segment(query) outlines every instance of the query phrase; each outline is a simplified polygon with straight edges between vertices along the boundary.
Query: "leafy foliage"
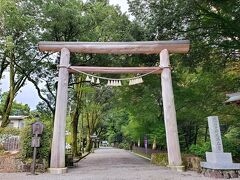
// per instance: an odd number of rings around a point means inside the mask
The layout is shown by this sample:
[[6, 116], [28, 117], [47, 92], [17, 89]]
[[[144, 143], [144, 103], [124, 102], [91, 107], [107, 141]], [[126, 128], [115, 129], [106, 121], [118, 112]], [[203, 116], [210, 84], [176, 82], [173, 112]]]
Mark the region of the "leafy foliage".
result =
[[[157, 1], [151, 1], [129, 0], [130, 10], [135, 17], [140, 26], [145, 29], [146, 36], [150, 39], [154, 40], [175, 39], [189, 39], [191, 43], [191, 49], [189, 53], [183, 56], [175, 55], [171, 55], [171, 63], [174, 68], [173, 73], [173, 82], [177, 114], [179, 135], [180, 139], [181, 148], [186, 151], [190, 150], [196, 154], [203, 155], [206, 150], [202, 144], [205, 144], [209, 136], [208, 133], [206, 117], [212, 115], [218, 115], [221, 123], [225, 127], [221, 129], [224, 136], [231, 128], [231, 124], [235, 127], [240, 127], [236, 119], [240, 112], [238, 107], [233, 105], [227, 106], [223, 103], [225, 98], [225, 93], [239, 91], [239, 74], [236, 69], [239, 60], [238, 45], [235, 39], [239, 37], [239, 31], [230, 26], [238, 19], [239, 9], [235, 6], [240, 3], [236, 1], [229, 3], [221, 1], [183, 1], [177, 0], [165, 1], [161, 0]], [[194, 152], [198, 150], [202, 152]], [[232, 152], [235, 152], [232, 147]]]
[[131, 149], [129, 147], [129, 144], [125, 142], [124, 144], [123, 142], [119, 144], [118, 147], [118, 148], [127, 150]]
[[200, 145], [201, 144], [192, 144], [189, 149], [190, 153], [192, 153], [194, 155], [204, 158], [205, 156], [205, 152], [210, 152], [211, 150], [211, 146], [210, 142], [207, 142]]

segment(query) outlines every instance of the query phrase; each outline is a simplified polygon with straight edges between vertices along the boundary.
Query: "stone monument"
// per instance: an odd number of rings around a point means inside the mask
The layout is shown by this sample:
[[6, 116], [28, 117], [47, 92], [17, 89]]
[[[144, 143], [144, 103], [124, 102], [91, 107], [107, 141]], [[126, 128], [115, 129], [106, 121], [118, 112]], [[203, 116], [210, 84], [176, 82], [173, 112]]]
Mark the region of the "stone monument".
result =
[[201, 162], [201, 167], [209, 169], [228, 170], [233, 170], [240, 169], [240, 163], [233, 163], [231, 153], [224, 153], [223, 148], [220, 129], [219, 123], [218, 116], [209, 116], [208, 119], [208, 124], [209, 128], [212, 151], [213, 152], [206, 152], [206, 158], [207, 162]]

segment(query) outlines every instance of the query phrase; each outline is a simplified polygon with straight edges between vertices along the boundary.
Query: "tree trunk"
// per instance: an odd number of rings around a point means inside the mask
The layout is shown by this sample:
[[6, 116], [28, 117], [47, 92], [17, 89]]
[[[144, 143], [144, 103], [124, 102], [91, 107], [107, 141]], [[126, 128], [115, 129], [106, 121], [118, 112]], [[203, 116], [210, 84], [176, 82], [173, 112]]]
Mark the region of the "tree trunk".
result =
[[204, 139], [205, 143], [207, 141], [208, 133], [208, 123], [205, 128], [205, 132]]
[[84, 144], [83, 140], [84, 142], [83, 133], [83, 114], [81, 115], [81, 119], [80, 123], [81, 123], [79, 131], [80, 132], [79, 135], [80, 142], [79, 146], [80, 152], [82, 155], [84, 152]]
[[90, 152], [92, 147], [91, 137], [89, 136], [91, 136], [91, 132], [90, 123], [89, 113], [87, 111], [86, 115], [87, 125], [87, 134], [86, 141], [87, 139], [86, 150], [88, 152]]
[[197, 143], [198, 131], [199, 129], [197, 125], [196, 124], [195, 131], [194, 142], [195, 146]]
[[4, 107], [1, 113], [2, 115], [2, 122], [1, 127], [6, 127], [10, 122], [9, 118], [12, 108], [12, 107], [14, 100], [16, 94], [24, 84], [27, 78], [28, 77], [23, 76], [19, 76], [16, 81], [15, 79], [16, 73], [16, 69], [14, 64], [15, 58], [14, 54], [11, 54], [10, 59], [11, 59], [9, 65], [10, 69], [9, 74], [10, 87], [9, 90], [8, 95], [5, 102], [4, 103]]
[[11, 112], [12, 106], [14, 100], [14, 96], [12, 92], [11, 93], [11, 89], [8, 93], [8, 95], [5, 102], [4, 108], [2, 114], [2, 122], [1, 126], [2, 128], [7, 127], [7, 126], [10, 122], [9, 117]]
[[154, 137], [152, 148], [154, 151], [156, 149], [157, 145], [156, 141], [156, 137]]
[[191, 126], [186, 124], [184, 128], [184, 135], [185, 143], [185, 147], [188, 148], [190, 143], [191, 143]]
[[6, 99], [2, 113], [2, 122], [1, 127], [3, 127], [3, 128], [7, 126], [10, 122], [9, 118], [11, 111], [13, 102], [14, 100], [15, 90], [14, 75], [15, 77], [14, 66], [12, 62], [10, 64], [10, 78], [9, 76], [10, 84], [10, 88]]
[[77, 141], [78, 126], [80, 111], [79, 113], [79, 108], [76, 108], [76, 109], [73, 116], [72, 121], [72, 150], [73, 156], [78, 156], [78, 151], [79, 153], [77, 146], [78, 148]]
[[81, 84], [82, 80], [82, 76], [78, 77], [79, 81], [78, 85], [77, 83], [75, 87], [76, 99], [76, 107], [73, 115], [72, 122], [72, 151], [74, 156], [78, 156], [79, 155], [78, 144], [77, 142], [78, 138], [77, 133], [78, 135], [78, 127], [80, 112], [81, 105], [82, 91], [81, 87], [82, 83]]
[[138, 142], [138, 147], [140, 147], [141, 146], [140, 139], [139, 137]]

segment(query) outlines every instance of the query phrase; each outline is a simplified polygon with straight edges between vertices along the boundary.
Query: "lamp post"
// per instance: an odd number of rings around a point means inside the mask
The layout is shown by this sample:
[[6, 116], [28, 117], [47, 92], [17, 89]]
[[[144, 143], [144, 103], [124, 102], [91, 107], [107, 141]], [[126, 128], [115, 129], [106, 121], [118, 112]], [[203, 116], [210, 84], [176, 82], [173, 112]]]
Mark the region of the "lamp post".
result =
[[96, 139], [97, 144], [97, 148], [99, 148], [99, 146], [100, 138], [98, 136]]
[[44, 125], [38, 120], [40, 120], [40, 116], [38, 115], [35, 116], [36, 121], [33, 123], [32, 124], [32, 133], [33, 137], [32, 138], [31, 147], [33, 147], [33, 159], [31, 167], [31, 173], [32, 175], [36, 175], [35, 172], [35, 166], [36, 160], [37, 148], [40, 147], [40, 137], [37, 135], [41, 135], [43, 131], [44, 127]]

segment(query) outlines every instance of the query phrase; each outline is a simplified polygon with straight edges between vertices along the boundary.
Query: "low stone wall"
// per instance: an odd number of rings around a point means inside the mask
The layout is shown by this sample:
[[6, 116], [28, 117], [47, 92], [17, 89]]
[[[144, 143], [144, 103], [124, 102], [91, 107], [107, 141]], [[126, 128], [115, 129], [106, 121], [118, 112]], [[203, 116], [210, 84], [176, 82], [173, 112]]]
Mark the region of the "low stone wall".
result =
[[199, 174], [202, 170], [202, 168], [200, 164], [201, 160], [201, 158], [196, 156], [190, 155], [183, 155], [182, 159], [183, 163], [183, 164], [187, 170], [197, 171]]
[[202, 170], [202, 174], [207, 177], [214, 178], [222, 178], [226, 179], [235, 178], [240, 178], [240, 170], [216, 170], [203, 168]]
[[5, 154], [1, 156], [0, 157], [0, 172], [21, 172], [23, 164], [20, 159], [16, 158], [17, 155], [15, 154]]
[[[30, 172], [31, 166], [31, 162], [24, 162], [18, 157], [18, 153], [10, 154], [12, 153], [5, 153], [5, 154], [0, 156], [0, 172], [6, 172], [10, 173], [17, 172]], [[37, 172], [46, 172], [47, 167], [47, 163], [44, 161], [40, 163], [38, 163], [36, 164], [36, 168], [35, 168]]]
[[[183, 155], [182, 159], [183, 161], [183, 165], [185, 166], [186, 170], [191, 170], [196, 171], [200, 173], [202, 169], [200, 165], [201, 158], [195, 156], [189, 155]], [[151, 163], [162, 166], [167, 166], [168, 164], [168, 158], [167, 153], [153, 153], [151, 156]]]
[[[234, 178], [240, 178], [240, 170], [216, 170], [203, 168], [200, 166], [201, 158], [191, 155], [184, 154], [186, 155], [182, 155], [183, 165], [185, 166], [186, 170], [191, 170], [199, 172], [197, 173], [202, 173], [204, 176], [212, 178], [223, 178], [227, 179]], [[151, 156], [151, 163], [162, 166], [167, 166], [168, 164], [168, 158], [167, 153], [153, 153]]]

